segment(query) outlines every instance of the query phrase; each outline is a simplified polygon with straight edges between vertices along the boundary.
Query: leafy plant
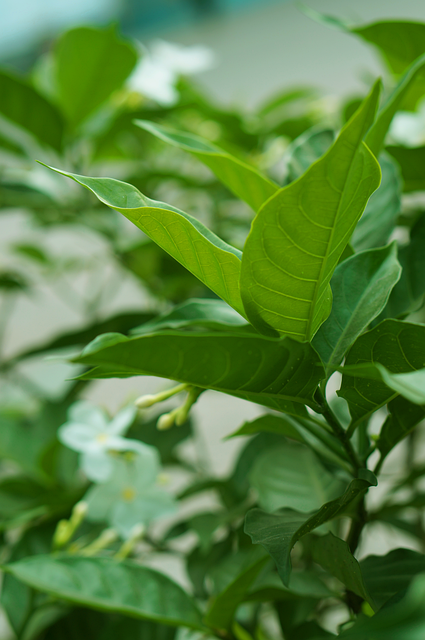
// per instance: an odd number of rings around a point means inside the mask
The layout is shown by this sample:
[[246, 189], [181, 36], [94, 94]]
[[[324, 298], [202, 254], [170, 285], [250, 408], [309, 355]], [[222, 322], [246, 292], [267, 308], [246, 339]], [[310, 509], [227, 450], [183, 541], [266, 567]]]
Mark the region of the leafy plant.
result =
[[[354, 108], [342, 104], [342, 112], [352, 116], [322, 128], [307, 106], [295, 123], [289, 107], [312, 99], [309, 92], [287, 91], [258, 110], [256, 128], [241, 115], [217, 109], [182, 79], [179, 101], [165, 109], [124, 85], [137, 61], [136, 49], [110, 30], [76, 29], [63, 35], [35, 74], [37, 86], [4, 72], [0, 79], [8, 96], [3, 106], [2, 153], [16, 165], [15, 180], [3, 169], [0, 196], [4, 207], [27, 206], [26, 216], [50, 235], [60, 229], [83, 232], [106, 247], [99, 262], [55, 255], [46, 245], [21, 241], [10, 246], [11, 261], [0, 279], [4, 309], [12, 315], [12, 305], [40, 282], [57, 287], [84, 270], [91, 284], [80, 300], [81, 323], [74, 329], [4, 358], [1, 371], [10, 391], [2, 400], [0, 504], [4, 545], [2, 604], [18, 640], [76, 638], [89, 631], [94, 640], [116, 637], [189, 640], [218, 637], [230, 640], [318, 640], [323, 638], [420, 640], [425, 632], [423, 481], [425, 470], [417, 451], [425, 409], [425, 349], [423, 265], [424, 202], [412, 206], [402, 191], [421, 190], [424, 178], [412, 161], [422, 150], [399, 147], [391, 137], [391, 122], [401, 107], [415, 108], [422, 91], [423, 48], [403, 57], [390, 43], [423, 32], [425, 25], [392, 22], [352, 28], [320, 15], [320, 20], [348, 30], [379, 47], [395, 78], [376, 82]], [[210, 389], [264, 406], [263, 415], [234, 429], [232, 438], [248, 438], [229, 477], [217, 478], [198, 457], [194, 463], [178, 445], [193, 436], [190, 408]], [[82, 401], [94, 380], [148, 375], [175, 381], [178, 385], [137, 399], [110, 419], [103, 410]], [[23, 364], [48, 352], [85, 347], [70, 359], [75, 377], [53, 398], [27, 378]], [[384, 529], [405, 533], [413, 549], [397, 548], [382, 556], [364, 555], [369, 537]], [[135, 282], [141, 297], [133, 309], [108, 310], [106, 295], [114, 296], [113, 278]], [[179, 560], [187, 578], [184, 585], [150, 566], [151, 557]], [[161, 465], [184, 475], [185, 484], [178, 494], [161, 486]], [[285, 176], [267, 158], [266, 145], [285, 140]], [[215, 508], [176, 511], [209, 492], [214, 494]], [[382, 478], [390, 483], [380, 497], [373, 496]], [[42, 166], [26, 167], [36, 148]], [[148, 408], [167, 401], [171, 404], [155, 415]], [[101, 160], [113, 177], [97, 177]], [[214, 140], [203, 138], [201, 129], [215, 131]], [[195, 202], [200, 193], [209, 216]], [[343, 621], [338, 627], [332, 622], [335, 611]], [[401, 464], [395, 473], [386, 457]], [[80, 73], [82, 54], [90, 60]], [[210, 128], [198, 126], [208, 117]], [[102, 73], [112, 59], [111, 73]]]

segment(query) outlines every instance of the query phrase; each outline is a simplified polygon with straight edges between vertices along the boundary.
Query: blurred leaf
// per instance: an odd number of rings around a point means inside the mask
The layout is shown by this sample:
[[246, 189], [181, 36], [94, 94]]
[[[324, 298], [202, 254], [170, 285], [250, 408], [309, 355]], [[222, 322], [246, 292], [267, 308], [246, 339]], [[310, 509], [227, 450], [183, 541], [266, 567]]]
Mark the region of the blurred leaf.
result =
[[55, 106], [48, 101], [32, 87], [20, 78], [5, 71], [0, 71], [0, 94], [3, 98], [0, 102], [0, 113], [16, 124], [28, 131], [38, 139], [42, 144], [46, 144], [58, 151], [61, 151], [64, 125], [61, 115]]
[[[374, 363], [376, 378], [372, 380], [357, 376], [343, 374], [342, 384], [338, 395], [342, 397], [348, 402], [353, 426], [365, 419], [380, 407], [394, 399], [399, 394], [382, 381], [382, 370], [378, 371], [375, 364], [382, 365], [387, 369], [390, 375], [404, 373], [425, 367], [425, 327], [405, 322], [393, 320], [385, 320], [373, 329], [358, 338], [348, 353], [345, 362], [345, 367]], [[398, 384], [396, 376], [394, 384]]]
[[71, 126], [75, 127], [105, 101], [113, 92], [121, 87], [135, 66], [138, 56], [134, 47], [127, 42], [120, 40], [115, 33], [115, 27], [104, 29], [81, 27], [69, 31], [62, 35], [56, 44], [54, 52], [58, 99], [65, 115]]
[[30, 287], [28, 281], [17, 272], [6, 271], [0, 272], [0, 289], [8, 292], [17, 291], [27, 291]]
[[4, 570], [25, 584], [68, 602], [85, 606], [90, 608], [125, 614], [133, 617], [151, 620], [174, 626], [183, 626], [203, 630], [200, 613], [190, 597], [175, 583], [163, 574], [130, 561], [118, 562], [111, 558], [74, 557], [67, 555], [46, 556], [46, 555], [30, 557], [4, 566]]
[[370, 604], [373, 610], [377, 610], [375, 603], [370, 594], [371, 592], [375, 598], [375, 591], [368, 591], [365, 577], [362, 574], [361, 566], [352, 554], [347, 543], [343, 540], [335, 536], [331, 532], [326, 535], [314, 538], [313, 547], [313, 560], [323, 568], [337, 578], [351, 591]]
[[337, 496], [341, 489], [341, 482], [332, 474], [327, 471], [312, 451], [305, 446], [288, 441], [258, 455], [249, 475], [249, 480], [252, 487], [256, 489], [260, 507], [268, 511], [274, 511], [283, 507], [287, 507], [307, 512], [319, 508], [324, 503]]
[[388, 247], [361, 252], [339, 264], [335, 270], [331, 283], [333, 298], [333, 304], [330, 316], [320, 328], [313, 340], [313, 346], [319, 354], [323, 362], [327, 364], [332, 372], [332, 366], [337, 365], [342, 361], [348, 349], [358, 337], [379, 314], [386, 304], [392, 289], [400, 277], [401, 268], [397, 258], [397, 243], [391, 243]]
[[425, 146], [415, 147], [389, 146], [385, 149], [395, 160], [398, 164], [400, 168], [405, 192], [417, 191], [421, 191], [425, 190], [425, 172], [424, 168], [425, 158]]
[[371, 194], [379, 186], [380, 174], [379, 165], [361, 140], [373, 121], [379, 95], [378, 83], [352, 120], [346, 125], [331, 149], [298, 180], [277, 192], [263, 207], [254, 221], [244, 249], [241, 274], [241, 294], [248, 318], [259, 331], [271, 335], [289, 335], [300, 341], [310, 340], [330, 313], [332, 298], [329, 282], [340, 257]]
[[171, 129], [151, 122], [138, 120], [134, 123], [166, 142], [191, 153], [210, 168], [220, 181], [224, 184], [239, 198], [245, 201], [254, 211], [258, 211], [265, 201], [277, 192], [278, 186], [261, 174], [253, 167], [246, 164], [217, 147], [210, 142], [192, 134]]
[[298, 598], [313, 598], [317, 600], [324, 598], [330, 597], [335, 594], [331, 592], [315, 572], [304, 569], [301, 571], [293, 571], [291, 574], [290, 586], [286, 588], [283, 584], [277, 573], [269, 571], [260, 574], [253, 584], [248, 594], [245, 598], [245, 601], [251, 601], [262, 602], [282, 600], [292, 600]]
[[290, 183], [303, 175], [308, 168], [323, 155], [325, 154], [333, 143], [336, 135], [332, 129], [319, 129], [315, 128], [305, 132], [291, 144], [286, 153], [288, 177]]
[[[71, 178], [94, 193], [106, 205], [120, 212], [132, 222], [219, 296], [243, 316], [244, 312], [239, 290], [240, 259], [242, 253], [219, 238], [196, 219], [170, 205], [148, 199], [132, 185], [109, 178], [88, 178], [65, 172], [49, 167], [61, 174]], [[176, 233], [179, 239], [176, 243]]]
[[236, 431], [229, 435], [228, 438], [245, 435], [253, 435], [262, 432], [272, 433], [287, 437], [300, 442], [304, 442], [304, 439], [298, 429], [298, 423], [289, 416], [280, 416], [272, 414], [265, 414], [252, 421], [246, 422]]
[[128, 437], [139, 440], [158, 449], [161, 459], [162, 464], [171, 464], [176, 462], [174, 450], [177, 445], [193, 435], [193, 429], [190, 419], [177, 428], [161, 431], [157, 429], [158, 415], [147, 422], [142, 417], [135, 420], [128, 433]]
[[16, 244], [12, 247], [14, 252], [37, 263], [44, 265], [52, 265], [52, 260], [45, 251], [38, 246], [33, 244], [25, 243]]
[[371, 481], [360, 479], [354, 479], [340, 497], [325, 504], [316, 512], [312, 514], [304, 513], [290, 509], [282, 509], [272, 514], [256, 509], [250, 510], [247, 514], [245, 522], [245, 531], [251, 537], [253, 544], [261, 544], [268, 552], [276, 563], [279, 574], [285, 586], [290, 586], [291, 565], [290, 554], [293, 547], [298, 540], [318, 527], [332, 519], [344, 516], [350, 510], [352, 503], [359, 500], [371, 485]]
[[425, 418], [425, 406], [417, 406], [402, 396], [398, 396], [388, 403], [389, 415], [382, 426], [377, 445], [384, 458], [393, 448], [397, 444], [412, 431], [417, 424]]
[[107, 334], [98, 338], [86, 348], [74, 362], [91, 365], [96, 368], [82, 377], [127, 377], [137, 375], [155, 375], [204, 388], [213, 389], [296, 415], [305, 415], [305, 409], [303, 405], [307, 404], [313, 408], [317, 406], [313, 396], [323, 373], [315, 353], [309, 344], [301, 344], [285, 338], [277, 340], [247, 333], [187, 333], [172, 331], [164, 331], [158, 334], [137, 337], [128, 339], [119, 334]]

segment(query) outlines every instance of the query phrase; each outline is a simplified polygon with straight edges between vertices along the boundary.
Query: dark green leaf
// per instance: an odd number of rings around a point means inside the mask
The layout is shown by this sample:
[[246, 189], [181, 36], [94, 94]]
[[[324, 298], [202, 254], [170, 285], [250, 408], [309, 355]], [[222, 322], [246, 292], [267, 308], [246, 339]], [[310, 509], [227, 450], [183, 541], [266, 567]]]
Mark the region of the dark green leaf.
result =
[[200, 613], [191, 599], [178, 585], [161, 573], [129, 561], [118, 562], [111, 558], [86, 558], [63, 555], [51, 556], [44, 555], [27, 558], [3, 567], [5, 571], [29, 586], [71, 603], [95, 609], [123, 614], [176, 626], [180, 625], [203, 630]]
[[66, 117], [72, 127], [76, 126], [105, 101], [110, 96], [112, 92], [120, 88], [133, 69], [139, 56], [132, 45], [119, 39], [116, 34], [114, 27], [105, 29], [82, 27], [67, 32], [58, 41], [55, 48], [55, 62], [56, 80], [59, 102]]
[[245, 422], [238, 430], [228, 436], [229, 438], [232, 437], [247, 435], [253, 435], [262, 432], [272, 433], [287, 437], [300, 442], [304, 442], [304, 439], [298, 429], [298, 423], [289, 416], [281, 416], [270, 414], [266, 414], [250, 422]]
[[241, 274], [241, 293], [248, 318], [257, 329], [268, 334], [286, 334], [300, 341], [310, 340], [330, 313], [332, 298], [329, 281], [371, 194], [379, 186], [380, 176], [379, 164], [361, 140], [373, 122], [379, 95], [378, 83], [352, 120], [345, 126], [337, 140], [323, 158], [313, 164], [301, 178], [278, 192], [261, 209], [254, 221], [244, 249]]
[[[358, 338], [348, 353], [345, 363], [347, 367], [366, 364], [369, 372], [373, 368], [375, 379], [366, 378], [350, 375], [343, 375], [342, 385], [338, 394], [348, 402], [353, 426], [365, 419], [380, 407], [388, 403], [397, 396], [398, 392], [381, 382], [383, 369], [378, 370], [376, 364], [384, 366], [388, 371], [389, 379], [394, 380], [393, 374], [407, 373], [425, 367], [425, 327], [405, 322], [393, 320], [385, 320], [373, 329]], [[403, 384], [403, 379], [398, 381], [396, 376], [394, 384]]]
[[267, 513], [258, 509], [254, 509], [248, 512], [245, 522], [245, 531], [251, 538], [254, 544], [261, 544], [275, 560], [280, 577], [285, 585], [289, 586], [291, 571], [291, 565], [290, 554], [293, 547], [298, 540], [321, 525], [333, 519], [345, 515], [350, 508], [353, 502], [358, 500], [367, 490], [372, 483], [362, 479], [356, 479], [351, 482], [343, 495], [336, 499], [323, 505], [315, 514], [302, 513], [291, 509], [283, 509], [273, 514]]
[[137, 375], [156, 375], [204, 388], [213, 389], [296, 415], [305, 415], [304, 403], [317, 409], [314, 394], [318, 383], [323, 376], [323, 370], [311, 345], [297, 343], [287, 338], [277, 340], [245, 333], [214, 334], [194, 333], [187, 334], [170, 331], [165, 331], [159, 334], [129, 338], [116, 334], [101, 336], [91, 343], [75, 361], [97, 367], [87, 376], [92, 377], [127, 377]]
[[291, 182], [297, 179], [317, 160], [326, 153], [334, 141], [335, 137], [334, 131], [330, 129], [314, 129], [305, 132], [291, 144], [287, 151], [287, 179]]
[[399, 165], [404, 185], [404, 191], [408, 192], [415, 191], [421, 191], [425, 190], [425, 173], [424, 169], [425, 157], [425, 146], [415, 147], [389, 146], [385, 149], [395, 160]]
[[0, 94], [2, 98], [0, 102], [0, 113], [16, 124], [30, 132], [40, 142], [61, 151], [64, 125], [61, 115], [55, 106], [49, 102], [32, 87], [20, 78], [4, 71], [0, 71]]
[[338, 579], [351, 591], [369, 603], [372, 609], [376, 610], [376, 606], [373, 599], [368, 591], [365, 578], [362, 574], [361, 566], [351, 553], [348, 545], [345, 541], [335, 536], [329, 532], [327, 535], [315, 538], [312, 547], [312, 552], [313, 560]]
[[393, 447], [411, 432], [417, 424], [425, 418], [425, 406], [419, 406], [399, 395], [388, 404], [389, 415], [381, 429], [377, 446], [381, 453], [384, 457], [391, 451]]
[[249, 593], [245, 598], [246, 601], [264, 602], [300, 598], [313, 598], [318, 600], [324, 598], [331, 597], [334, 593], [330, 591], [315, 572], [307, 570], [293, 571], [291, 574], [290, 587], [285, 587], [276, 572], [265, 571], [260, 574], [253, 584]]
[[148, 199], [132, 185], [109, 178], [90, 178], [69, 173], [49, 167], [61, 174], [71, 178], [91, 191], [106, 205], [120, 212], [219, 296], [242, 315], [245, 315], [239, 290], [240, 264], [241, 253], [223, 241], [193, 217], [169, 205]]
[[412, 580], [417, 574], [425, 572], [425, 556], [417, 552], [407, 549], [394, 549], [384, 556], [369, 556], [360, 562], [360, 566], [364, 581], [369, 591], [373, 596], [375, 602], [380, 607], [395, 594], [407, 588]]
[[313, 341], [313, 345], [324, 363], [328, 364], [331, 371], [333, 365], [338, 365], [344, 357], [346, 352], [356, 339], [368, 326], [373, 319], [377, 317], [385, 305], [392, 289], [400, 277], [401, 268], [397, 258], [397, 245], [393, 243], [387, 247], [361, 252], [342, 262], [336, 269], [331, 283], [334, 302], [330, 316], [320, 328]]
[[237, 197], [246, 202], [254, 211], [258, 211], [265, 201], [278, 190], [278, 186], [260, 173], [255, 168], [248, 165], [224, 151], [210, 142], [192, 134], [171, 129], [148, 121], [136, 120], [135, 124], [166, 142], [191, 153], [202, 162], [210, 168], [220, 181], [228, 187]]

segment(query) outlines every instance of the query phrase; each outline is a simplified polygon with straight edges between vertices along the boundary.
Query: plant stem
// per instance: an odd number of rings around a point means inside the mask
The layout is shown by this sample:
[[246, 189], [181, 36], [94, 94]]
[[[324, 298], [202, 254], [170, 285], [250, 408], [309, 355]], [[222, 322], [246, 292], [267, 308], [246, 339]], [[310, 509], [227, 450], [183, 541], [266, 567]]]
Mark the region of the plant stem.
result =
[[332, 429], [334, 434], [339, 439], [345, 450], [356, 472], [362, 467], [361, 463], [348, 437], [348, 432], [344, 430], [344, 429], [331, 409], [325, 397], [319, 388], [316, 393], [316, 398], [322, 409], [322, 414], [325, 418]]
[[352, 519], [350, 529], [348, 533], [346, 541], [349, 547], [352, 554], [354, 554], [355, 550], [357, 549], [362, 531], [367, 521], [367, 516], [365, 506], [365, 499], [364, 496], [358, 506], [356, 517]]

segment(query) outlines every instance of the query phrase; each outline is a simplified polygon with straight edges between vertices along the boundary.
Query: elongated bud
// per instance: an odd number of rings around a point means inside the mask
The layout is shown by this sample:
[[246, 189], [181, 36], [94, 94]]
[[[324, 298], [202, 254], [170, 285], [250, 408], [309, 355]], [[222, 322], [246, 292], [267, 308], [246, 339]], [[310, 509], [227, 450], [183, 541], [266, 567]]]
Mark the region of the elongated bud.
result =
[[88, 556], [94, 556], [97, 552], [106, 548], [118, 539], [118, 535], [116, 531], [112, 528], [108, 528], [103, 531], [98, 538], [97, 538], [90, 544], [86, 547], [81, 550], [81, 555]]
[[145, 531], [145, 527], [141, 524], [136, 524], [133, 528], [130, 533], [129, 539], [125, 541], [119, 550], [115, 555], [114, 558], [118, 560], [122, 560], [129, 556], [133, 550], [138, 541], [143, 537]]
[[157, 394], [151, 395], [145, 395], [140, 397], [135, 401], [135, 405], [140, 409], [145, 408], [152, 406], [157, 403], [164, 401], [180, 392], [185, 390], [187, 386], [186, 384], [181, 384], [166, 391]]
[[175, 417], [178, 410], [177, 408], [169, 413], [164, 414], [159, 417], [157, 424], [157, 429], [160, 430], [167, 430], [171, 428], [174, 424], [175, 422]]
[[53, 548], [58, 549], [62, 548], [68, 543], [83, 521], [88, 509], [88, 503], [81, 501], [74, 506], [69, 520], [62, 520], [58, 522], [53, 538]]
[[52, 545], [55, 550], [59, 549], [66, 545], [70, 538], [68, 531], [69, 531], [69, 521], [64, 519], [59, 521], [56, 527], [53, 537]]
[[197, 387], [190, 387], [187, 397], [183, 405], [181, 405], [178, 409], [175, 416], [175, 422], [177, 426], [181, 426], [187, 419], [192, 406], [194, 405], [198, 398], [204, 390]]

